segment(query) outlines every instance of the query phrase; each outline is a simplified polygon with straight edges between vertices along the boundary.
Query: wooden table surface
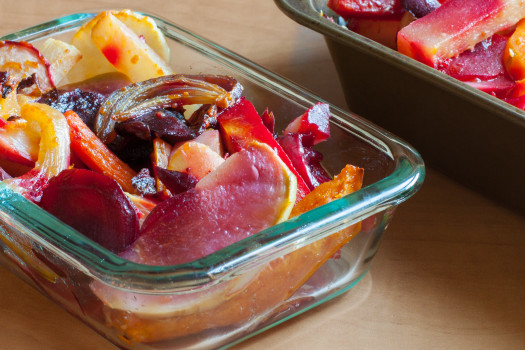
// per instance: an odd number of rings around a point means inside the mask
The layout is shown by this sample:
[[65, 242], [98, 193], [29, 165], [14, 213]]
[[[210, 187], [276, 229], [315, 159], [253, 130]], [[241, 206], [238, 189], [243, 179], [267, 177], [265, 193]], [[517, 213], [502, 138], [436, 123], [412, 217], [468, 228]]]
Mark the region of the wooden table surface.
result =
[[[430, 168], [422, 188], [416, 195], [400, 206], [369, 272], [349, 293], [238, 345], [236, 349], [525, 349], [525, 217], [509, 210], [462, 186]], [[336, 105], [347, 109], [338, 80], [323, 39], [320, 35], [297, 24], [280, 12], [271, 0], [170, 0], [96, 1], [92, 0], [16, 1], [0, 0], [0, 36], [62, 15], [79, 11], [126, 7], [161, 15], [234, 51], [304, 86]], [[13, 350], [52, 349], [110, 350], [116, 348], [107, 341], [4, 269], [0, 267], [0, 348]]]

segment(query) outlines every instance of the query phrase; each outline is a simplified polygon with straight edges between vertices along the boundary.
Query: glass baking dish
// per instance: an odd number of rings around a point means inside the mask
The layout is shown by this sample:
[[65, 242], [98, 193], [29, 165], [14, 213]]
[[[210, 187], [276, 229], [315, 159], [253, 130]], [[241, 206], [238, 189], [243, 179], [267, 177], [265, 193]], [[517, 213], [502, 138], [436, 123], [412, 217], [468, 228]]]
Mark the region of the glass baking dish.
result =
[[350, 110], [393, 132], [409, 142], [421, 153], [427, 165], [496, 200], [514, 209], [525, 212], [525, 181], [525, 149], [522, 144], [525, 137], [525, 112], [501, 100], [427, 66], [381, 44], [369, 39], [327, 19], [323, 15], [338, 16], [327, 7], [328, 0], [274, 0], [280, 9], [295, 21], [323, 35], [335, 65]]
[[[419, 189], [424, 179], [424, 165], [417, 152], [398, 138], [362, 119], [332, 106], [331, 138], [317, 149], [324, 154], [324, 166], [332, 173], [337, 173], [348, 163], [365, 168], [363, 189], [268, 229], [199, 260], [176, 266], [146, 266], [127, 261], [96, 244], [0, 183], [0, 240], [2, 262], [26, 281], [121, 348], [142, 349], [220, 348], [230, 346], [318, 305], [350, 289], [367, 271], [395, 208]], [[166, 36], [174, 56], [172, 66], [177, 73], [230, 74], [243, 84], [247, 98], [261, 111], [268, 107], [276, 116], [276, 130], [280, 130], [320, 99], [290, 82], [211, 42], [156, 16], [146, 14], [155, 20]], [[2, 40], [23, 40], [36, 43], [50, 36], [68, 41], [75, 29], [96, 15], [92, 13], [81, 13], [67, 16], [5, 36]], [[305, 271], [315, 264], [315, 250], [334, 239], [341, 233], [361, 227], [360, 231], [310, 277]], [[92, 291], [93, 284], [103, 285], [121, 296], [133, 308], [121, 309], [118, 304], [107, 305], [100, 301]], [[289, 284], [300, 286], [294, 293], [283, 298], [283, 288], [290, 288]], [[300, 261], [291, 272], [287, 264], [294, 259]]]

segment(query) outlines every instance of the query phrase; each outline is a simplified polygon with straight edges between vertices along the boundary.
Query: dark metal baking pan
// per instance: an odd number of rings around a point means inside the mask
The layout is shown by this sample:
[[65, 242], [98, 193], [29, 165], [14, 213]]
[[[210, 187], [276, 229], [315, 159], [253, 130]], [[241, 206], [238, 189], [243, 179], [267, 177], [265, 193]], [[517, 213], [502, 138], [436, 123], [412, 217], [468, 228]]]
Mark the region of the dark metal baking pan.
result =
[[512, 208], [525, 212], [525, 112], [494, 97], [482, 92], [380, 44], [368, 39], [324, 18], [321, 13], [331, 13], [326, 6], [327, 0], [274, 0], [281, 10], [297, 22], [324, 35], [328, 47], [339, 75], [347, 103], [352, 111], [397, 134], [411, 143], [422, 155], [428, 165]]

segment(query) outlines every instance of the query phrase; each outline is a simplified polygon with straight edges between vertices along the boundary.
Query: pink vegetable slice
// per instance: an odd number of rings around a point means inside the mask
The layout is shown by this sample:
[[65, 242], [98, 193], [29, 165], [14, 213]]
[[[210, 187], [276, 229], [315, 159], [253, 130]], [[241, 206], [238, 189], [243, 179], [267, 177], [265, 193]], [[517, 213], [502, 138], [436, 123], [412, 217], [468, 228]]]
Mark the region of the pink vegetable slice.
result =
[[48, 91], [54, 88], [54, 75], [48, 61], [43, 57], [39, 51], [30, 44], [26, 42], [0, 41], [0, 71], [6, 71], [20, 82], [23, 79], [35, 74], [37, 84], [41, 93]]
[[447, 0], [402, 0], [402, 6], [416, 18], [424, 17], [435, 10], [440, 7], [442, 3]]
[[309, 109], [302, 115], [296, 118], [287, 126], [283, 132], [283, 134], [287, 134], [296, 133], [304, 135], [311, 134], [313, 138], [313, 145], [326, 140], [330, 137], [329, 120], [330, 116], [329, 105], [324, 103], [318, 103]]
[[[253, 145], [231, 156], [218, 168], [200, 181], [195, 189], [173, 196], [155, 207], [144, 223], [140, 236], [127, 250], [119, 255], [124, 258], [139, 263], [153, 265], [173, 265], [192, 261], [227, 246], [288, 218], [295, 200], [296, 186], [296, 179], [275, 153], [266, 145], [259, 143]], [[99, 282], [92, 283], [91, 289], [108, 307], [149, 317], [167, 317], [179, 314], [184, 315], [209, 309], [218, 305], [242, 291], [246, 284], [257, 276], [251, 275], [214, 286], [201, 293], [166, 295], [146, 295], [127, 292], [107, 286]]]
[[356, 17], [373, 18], [398, 16], [402, 13], [401, 0], [375, 0], [371, 1], [355, 0], [329, 0], [327, 6], [343, 17], [345, 18]]
[[242, 151], [238, 152], [231, 156], [221, 165], [201, 180], [194, 189], [174, 196], [158, 205], [144, 222], [140, 238], [121, 256], [132, 261], [152, 265], [171, 265], [189, 262], [207, 255], [271, 226], [287, 218], [295, 199], [296, 180], [279, 158], [267, 145], [256, 143]]
[[471, 50], [466, 51], [451, 60], [449, 64], [442, 71], [448, 75], [463, 81], [475, 80], [484, 81], [492, 79], [497, 77], [506, 75], [506, 71], [503, 62], [503, 56], [505, 48], [507, 42], [507, 38], [501, 35], [496, 34], [490, 38], [479, 43]]
[[398, 34], [398, 50], [402, 53], [433, 67], [437, 67], [442, 62], [448, 58], [455, 57], [465, 50], [473, 48], [476, 44], [498, 32], [512, 26], [525, 16], [525, 2], [521, 0], [449, 0], [428, 15], [417, 20], [402, 29]]
[[305, 135], [293, 133], [280, 136], [277, 140], [290, 159], [294, 167], [303, 179], [304, 179], [310, 190], [312, 190], [320, 184], [332, 179], [321, 164], [322, 155], [314, 150], [310, 147], [304, 145], [304, 140]]
[[310, 192], [304, 180], [293, 166], [288, 156], [275, 139], [273, 135], [264, 124], [251, 102], [241, 97], [238, 102], [223, 111], [217, 118], [223, 138], [224, 146], [228, 152], [233, 153], [241, 150], [249, 145], [254, 141], [265, 143], [275, 150], [281, 159], [289, 168], [297, 178], [297, 202]]

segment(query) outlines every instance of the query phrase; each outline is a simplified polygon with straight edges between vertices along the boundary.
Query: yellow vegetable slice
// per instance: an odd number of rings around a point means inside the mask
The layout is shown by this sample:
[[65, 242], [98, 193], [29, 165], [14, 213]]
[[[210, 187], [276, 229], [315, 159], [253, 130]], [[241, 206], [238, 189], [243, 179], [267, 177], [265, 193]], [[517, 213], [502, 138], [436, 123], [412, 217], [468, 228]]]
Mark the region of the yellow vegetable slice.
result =
[[51, 38], [47, 39], [39, 50], [41, 53], [48, 61], [54, 74], [53, 79], [56, 86], [61, 82], [74, 65], [82, 58], [82, 53], [74, 46], [66, 43], [60, 40]]
[[92, 29], [91, 38], [94, 43], [110, 63], [119, 71], [125, 74], [134, 82], [136, 82], [171, 74], [171, 69], [165, 61], [158, 55], [130, 29], [109, 12], [103, 13], [103, 15]]
[[119, 12], [112, 12], [112, 14], [148, 44], [161, 58], [167, 62], [170, 60], [170, 50], [165, 37], [152, 19], [146, 16], [140, 15], [130, 10], [123, 10]]
[[[140, 15], [130, 10], [125, 10], [121, 11], [106, 11], [101, 13], [80, 28], [73, 37], [71, 43], [80, 50], [83, 56], [82, 60], [73, 68], [68, 76], [68, 81], [73, 82], [84, 80], [100, 74], [118, 71], [125, 73], [128, 69], [124, 66], [116, 67], [110, 63], [93, 40], [92, 35], [93, 29], [98, 26], [100, 21], [104, 20], [105, 23], [100, 25], [98, 30], [100, 34], [108, 23], [107, 18], [110, 14], [113, 18], [109, 21], [118, 24], [117, 29], [112, 29], [106, 34], [120, 32], [124, 29], [126, 33], [127, 40], [121, 44], [121, 49], [130, 54], [130, 55], [129, 60], [134, 59], [130, 66], [138, 65], [134, 71], [138, 71], [150, 62], [158, 64], [168, 72], [171, 72], [168, 65], [170, 51], [163, 33], [159, 29], [154, 21], [148, 17]], [[141, 55], [131, 54], [138, 48], [148, 51], [142, 55], [146, 57], [153, 56], [153, 58], [139, 63], [137, 59], [141, 59]]]
[[71, 41], [71, 44], [77, 48], [82, 53], [82, 59], [70, 71], [67, 76], [69, 82], [75, 82], [82, 81], [101, 74], [113, 72], [117, 71], [106, 59], [96, 46], [91, 39], [91, 31], [102, 15], [100, 14], [85, 24], [76, 32]]

